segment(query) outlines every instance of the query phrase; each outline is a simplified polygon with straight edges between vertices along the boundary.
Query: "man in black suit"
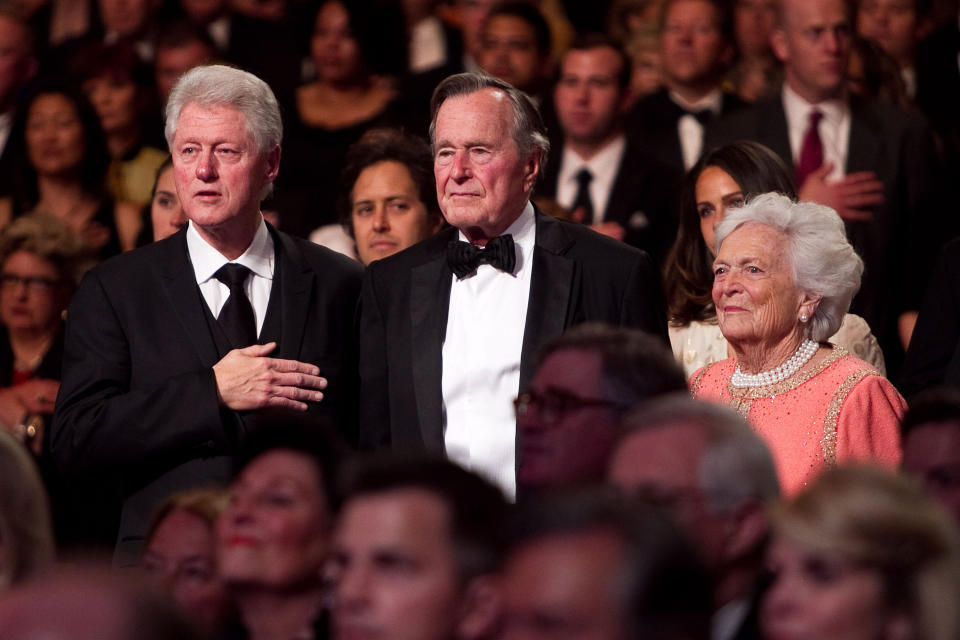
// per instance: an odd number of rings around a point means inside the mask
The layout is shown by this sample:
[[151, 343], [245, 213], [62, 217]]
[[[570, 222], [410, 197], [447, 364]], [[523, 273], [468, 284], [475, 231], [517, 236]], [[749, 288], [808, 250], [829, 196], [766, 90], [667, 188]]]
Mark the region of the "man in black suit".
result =
[[748, 138], [772, 148], [795, 172], [799, 198], [833, 207], [846, 223], [848, 237], [865, 263], [864, 281], [851, 309], [866, 319], [884, 350], [888, 372], [896, 372], [902, 359], [898, 323], [909, 336], [910, 309], [916, 309], [935, 254], [935, 243], [944, 240], [933, 184], [937, 170], [931, 135], [922, 120], [889, 104], [850, 96], [846, 89], [846, 71], [852, 36], [850, 8], [844, 0], [783, 0], [771, 42], [775, 55], [784, 63], [785, 79], [781, 95], [718, 121], [707, 131], [707, 147]]
[[664, 4], [660, 28], [660, 50], [663, 70], [664, 88], [639, 101], [629, 113], [627, 132], [658, 161], [681, 173], [690, 169], [702, 153], [704, 129], [707, 122], [742, 106], [742, 101], [733, 94], [721, 90], [723, 77], [733, 57], [731, 8], [725, 0], [670, 0]]
[[276, 100], [268, 85], [251, 74], [224, 66], [198, 67], [181, 78], [167, 103], [166, 136], [172, 152], [178, 195], [191, 224], [170, 238], [119, 257], [89, 272], [74, 297], [67, 322], [63, 375], [50, 442], [53, 454], [65, 472], [79, 476], [88, 471], [110, 469], [122, 475], [125, 495], [118, 542], [118, 559], [127, 558], [139, 545], [156, 502], [172, 491], [226, 480], [231, 452], [257, 418], [258, 409], [273, 408], [314, 411], [337, 420], [346, 429], [353, 421], [356, 386], [353, 316], [360, 283], [360, 266], [332, 252], [273, 230], [264, 222], [258, 206], [278, 172], [282, 126]]
[[676, 217], [673, 212], [675, 186], [682, 174], [650, 160], [650, 150], [629, 140], [624, 132], [624, 120], [629, 91], [630, 67], [629, 59], [617, 44], [607, 36], [595, 34], [582, 37], [573, 43], [561, 60], [559, 78], [554, 91], [554, 103], [562, 134], [562, 146], [556, 161], [547, 165], [536, 195], [550, 197], [571, 213], [574, 220], [590, 224], [595, 230], [649, 252], [658, 265], [668, 252], [676, 232]]
[[665, 337], [665, 313], [657, 276], [646, 254], [583, 227], [547, 217], [530, 205], [529, 197], [549, 147], [541, 118], [529, 98], [504, 81], [477, 74], [460, 74], [446, 79], [433, 94], [431, 127], [438, 201], [451, 228], [405, 251], [370, 265], [365, 279], [361, 317], [361, 445], [440, 451], [463, 465], [480, 471], [512, 493], [515, 486], [515, 420], [511, 401], [531, 380], [539, 347], [569, 327], [590, 320], [638, 327]]

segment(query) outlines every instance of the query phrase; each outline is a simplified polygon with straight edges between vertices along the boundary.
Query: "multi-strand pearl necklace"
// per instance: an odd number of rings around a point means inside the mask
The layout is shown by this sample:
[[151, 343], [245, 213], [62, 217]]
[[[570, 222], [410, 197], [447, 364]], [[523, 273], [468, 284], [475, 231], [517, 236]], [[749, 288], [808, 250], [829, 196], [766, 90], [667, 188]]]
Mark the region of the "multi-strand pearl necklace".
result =
[[774, 369], [753, 374], [742, 373], [738, 364], [731, 378], [731, 383], [734, 387], [741, 388], [760, 387], [778, 383], [790, 377], [812, 358], [820, 346], [816, 341], [806, 339], [800, 345], [795, 353], [785, 362]]

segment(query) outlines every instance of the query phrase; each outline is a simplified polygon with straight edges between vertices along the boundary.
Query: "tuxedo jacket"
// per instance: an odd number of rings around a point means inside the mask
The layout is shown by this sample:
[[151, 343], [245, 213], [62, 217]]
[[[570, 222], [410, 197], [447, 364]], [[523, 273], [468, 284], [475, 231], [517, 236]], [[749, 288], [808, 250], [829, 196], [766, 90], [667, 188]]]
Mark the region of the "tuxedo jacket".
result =
[[[625, 229], [624, 242], [648, 252], [658, 265], [662, 263], [675, 237], [677, 228], [676, 200], [682, 173], [649, 159], [649, 151], [628, 139], [610, 191], [606, 207], [602, 214], [602, 220], [616, 222]], [[558, 160], [547, 164], [544, 174], [537, 186], [535, 195], [556, 198], [559, 176], [562, 166], [564, 154], [562, 144], [555, 156]]]
[[[668, 90], [662, 89], [637, 102], [628, 115], [627, 124], [628, 136], [632, 138], [636, 144], [657, 161], [683, 176], [685, 172], [681, 144], [678, 129], [678, 122], [687, 112], [670, 98]], [[733, 93], [723, 92], [720, 116], [733, 113], [744, 106], [744, 102]]]
[[[935, 186], [937, 162], [929, 129], [921, 117], [901, 110], [892, 105], [850, 96], [851, 122], [845, 174], [872, 170], [883, 183], [884, 202], [873, 211], [874, 217], [869, 221], [845, 221], [848, 238], [866, 264], [862, 284], [850, 311], [865, 318], [884, 349], [888, 370], [895, 370], [902, 357], [896, 330], [896, 318], [904, 310], [917, 308], [936, 253], [936, 244], [944, 241]], [[742, 139], [754, 140], [769, 147], [781, 157], [792, 173], [794, 169], [786, 118], [781, 96], [777, 95], [712, 123], [707, 129], [705, 149]]]
[[[228, 478], [230, 455], [257, 418], [257, 412], [234, 412], [219, 406], [213, 367], [231, 348], [203, 298], [189, 258], [185, 229], [167, 239], [111, 259], [85, 275], [68, 311], [62, 380], [50, 440], [52, 453], [65, 474], [81, 477], [88, 472], [112, 469], [123, 484], [124, 496], [117, 550], [120, 556], [139, 545], [157, 500], [174, 491], [209, 484], [221, 484]], [[310, 410], [348, 429], [355, 418], [356, 385], [354, 317], [363, 268], [341, 255], [271, 229], [275, 250], [275, 272], [269, 302], [259, 342], [278, 341], [270, 356], [314, 363], [329, 381], [324, 400]]]
[[[368, 266], [361, 296], [360, 330], [363, 337], [360, 356], [361, 393], [360, 414], [360, 445], [366, 448], [391, 446], [396, 449], [444, 452], [443, 406], [441, 383], [443, 366], [468, 366], [468, 363], [443, 363], [442, 353], [453, 276], [446, 262], [447, 243], [458, 238], [458, 229], [448, 228], [420, 244]], [[529, 299], [521, 353], [520, 390], [525, 389], [533, 375], [539, 350], [545, 343], [576, 324], [592, 321], [637, 327], [666, 339], [665, 309], [658, 276], [647, 254], [577, 224], [561, 221], [536, 211], [536, 234]]]

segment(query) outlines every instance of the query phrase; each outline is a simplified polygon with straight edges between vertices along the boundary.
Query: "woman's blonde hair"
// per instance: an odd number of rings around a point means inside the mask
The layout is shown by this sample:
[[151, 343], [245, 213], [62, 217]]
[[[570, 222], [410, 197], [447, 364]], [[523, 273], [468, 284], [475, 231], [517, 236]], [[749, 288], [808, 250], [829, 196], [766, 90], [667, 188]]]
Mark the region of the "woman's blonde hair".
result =
[[809, 488], [791, 501], [774, 506], [770, 512], [773, 525], [778, 534], [811, 551], [830, 554], [881, 573], [887, 605], [907, 615], [912, 624], [914, 640], [957, 640], [960, 624], [957, 604], [960, 600], [960, 550], [954, 525], [947, 514], [924, 495], [918, 484], [905, 477], [874, 467], [853, 466], [833, 469], [821, 475]]

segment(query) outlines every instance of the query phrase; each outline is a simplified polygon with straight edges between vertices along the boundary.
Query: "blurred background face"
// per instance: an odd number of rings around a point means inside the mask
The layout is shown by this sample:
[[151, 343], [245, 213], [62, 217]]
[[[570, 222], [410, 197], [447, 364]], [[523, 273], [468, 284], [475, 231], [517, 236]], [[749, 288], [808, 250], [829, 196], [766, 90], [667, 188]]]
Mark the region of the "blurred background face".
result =
[[857, 30], [860, 35], [877, 43], [901, 65], [908, 63], [912, 60], [915, 46], [919, 37], [919, 22], [914, 0], [861, 0], [857, 16]]
[[426, 238], [437, 230], [440, 223], [430, 224], [426, 207], [419, 198], [417, 187], [405, 166], [397, 161], [383, 161], [365, 168], [358, 176], [352, 191], [352, 224], [358, 255], [364, 264], [389, 256]]
[[32, 70], [34, 65], [28, 53], [27, 41], [28, 35], [24, 27], [16, 22], [4, 16], [0, 16], [0, 108], [5, 109], [9, 102], [16, 98], [15, 93], [27, 78]]
[[927, 423], [917, 426], [908, 433], [904, 440], [903, 470], [919, 479], [922, 483], [927, 494], [948, 510], [955, 522], [960, 523], [960, 424], [948, 421]]
[[572, 141], [590, 144], [602, 141], [613, 131], [622, 112], [624, 92], [619, 83], [619, 75], [622, 69], [622, 62], [617, 52], [607, 46], [581, 50], [571, 50], [562, 60], [560, 78], [554, 90], [555, 108], [566, 138]]
[[319, 580], [328, 537], [328, 506], [321, 490], [322, 482], [320, 472], [308, 455], [281, 449], [262, 454], [249, 464], [231, 486], [229, 505], [218, 522], [217, 531], [219, 564], [222, 577], [227, 583], [275, 589], [293, 588]]
[[154, 242], [170, 236], [187, 224], [187, 219], [181, 205], [176, 190], [173, 169], [171, 165], [159, 175], [151, 205], [151, 220]]
[[151, 0], [98, 0], [102, 21], [107, 32], [115, 32], [121, 35], [133, 35], [140, 31], [146, 23], [151, 3]]
[[775, 30], [771, 40], [776, 55], [785, 65], [785, 74], [790, 86], [809, 102], [818, 102], [835, 97], [844, 89], [847, 64], [852, 45], [852, 36], [844, 0], [783, 0], [785, 17], [782, 30]]
[[220, 16], [227, 9], [227, 0], [180, 0], [180, 4], [183, 10], [191, 20], [199, 24], [206, 24]]
[[76, 110], [70, 100], [61, 94], [42, 94], [35, 99], [29, 109], [26, 122], [26, 143], [29, 160], [37, 173], [53, 175], [72, 172], [78, 169], [85, 152], [83, 126]]
[[211, 525], [201, 517], [182, 509], [175, 509], [169, 513], [157, 527], [147, 545], [140, 563], [147, 573], [167, 590], [185, 613], [205, 630], [213, 630], [221, 618], [226, 602], [225, 592], [217, 572], [215, 552], [215, 536]]
[[665, 75], [671, 80], [681, 84], [695, 82], [708, 78], [714, 73], [728, 45], [721, 32], [716, 8], [706, 0], [679, 0], [669, 5], [666, 11], [661, 39], [661, 49]]
[[700, 222], [702, 236], [705, 243], [712, 255], [716, 255], [715, 238], [715, 229], [725, 217], [727, 209], [738, 207], [744, 205], [744, 195], [740, 187], [728, 173], [718, 167], [708, 166], [702, 172], [696, 182], [695, 195], [697, 212]]
[[50, 331], [59, 321], [61, 312], [65, 305], [62, 294], [61, 277], [55, 265], [31, 252], [21, 250], [15, 252], [8, 257], [0, 269], [0, 320], [10, 330], [41, 331]]
[[492, 75], [508, 82], [525, 91], [529, 91], [539, 78], [543, 64], [537, 44], [536, 35], [533, 27], [521, 18], [509, 15], [497, 15], [489, 19], [483, 32], [481, 52], [478, 62], [483, 69]]
[[849, 562], [836, 555], [807, 550], [781, 535], [773, 542], [768, 555], [768, 563], [773, 575], [773, 582], [766, 593], [761, 606], [760, 621], [763, 637], [769, 640], [880, 640], [893, 638], [889, 633], [890, 616], [885, 605], [884, 583], [881, 574], [873, 569]]
[[137, 122], [137, 87], [131, 80], [108, 76], [99, 76], [88, 80], [83, 83], [83, 90], [96, 110], [103, 129], [107, 135], [127, 129]]
[[351, 80], [360, 73], [362, 64], [358, 44], [351, 32], [348, 12], [340, 2], [335, 1], [324, 4], [317, 14], [314, 32], [311, 41], [311, 55], [319, 78], [324, 82], [335, 83]]
[[776, 15], [776, 0], [737, 0], [734, 6], [734, 29], [738, 47], [742, 55], [749, 56], [756, 56], [769, 52], [770, 46], [769, 41], [771, 33], [775, 25]]
[[480, 53], [482, 49], [482, 29], [490, 12], [498, 0], [457, 0], [456, 4], [458, 16], [462, 31], [465, 51], [476, 59], [480, 58]]
[[631, 96], [636, 99], [656, 92], [662, 85], [663, 80], [661, 55], [659, 49], [651, 47], [635, 52], [633, 59], [631, 82]]
[[213, 56], [213, 52], [205, 43], [198, 41], [193, 41], [177, 47], [158, 47], [155, 54], [155, 75], [158, 95], [164, 105], [179, 77], [194, 67], [210, 62]]

